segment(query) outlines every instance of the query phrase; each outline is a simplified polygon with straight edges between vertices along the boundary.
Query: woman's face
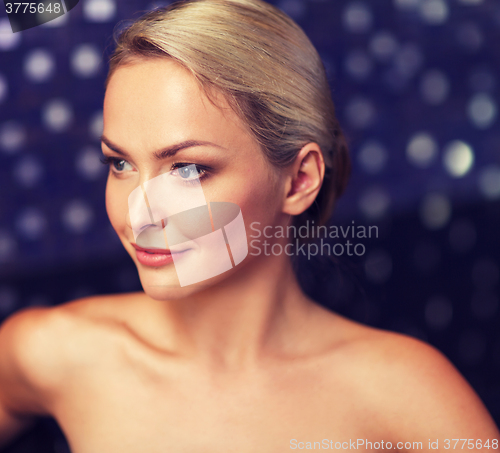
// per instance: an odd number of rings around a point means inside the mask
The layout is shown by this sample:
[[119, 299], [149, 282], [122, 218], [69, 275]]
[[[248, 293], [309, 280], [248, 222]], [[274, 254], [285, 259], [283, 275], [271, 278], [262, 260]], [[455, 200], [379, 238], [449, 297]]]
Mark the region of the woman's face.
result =
[[[187, 210], [197, 204], [192, 201], [202, 193], [207, 202], [230, 202], [240, 207], [247, 233], [252, 222], [260, 222], [261, 226], [278, 224], [282, 221], [280, 189], [280, 177], [266, 160], [258, 144], [243, 123], [220, 95], [217, 99], [217, 107], [210, 102], [190, 73], [172, 60], [157, 58], [119, 67], [109, 81], [104, 102], [104, 125], [102, 149], [110, 164], [106, 193], [106, 209], [112, 225], [137, 267], [143, 288], [154, 300], [182, 297], [227, 278], [234, 272], [244, 272], [244, 265], [197, 284], [182, 286], [175, 268], [180, 264], [201, 263], [201, 266], [210, 266], [211, 243], [200, 246], [195, 240], [186, 251], [186, 246], [169, 245], [167, 230], [168, 217], [153, 224], [147, 218], [147, 213], [165, 212], [173, 205]], [[147, 248], [172, 249], [173, 260], [154, 261], [155, 257], [136, 250], [137, 245]], [[204, 223], [196, 210], [191, 210], [191, 216], [184, 216], [177, 231], [181, 230], [190, 222], [187, 229], [196, 230], [196, 223]], [[143, 204], [144, 219], [134, 207], [134, 199]], [[184, 177], [193, 182], [188, 188]], [[174, 220], [173, 215], [170, 226], [176, 228]], [[145, 205], [143, 199], [143, 190], [147, 195]], [[168, 152], [158, 155], [168, 148]], [[248, 255], [244, 262], [252, 258]]]

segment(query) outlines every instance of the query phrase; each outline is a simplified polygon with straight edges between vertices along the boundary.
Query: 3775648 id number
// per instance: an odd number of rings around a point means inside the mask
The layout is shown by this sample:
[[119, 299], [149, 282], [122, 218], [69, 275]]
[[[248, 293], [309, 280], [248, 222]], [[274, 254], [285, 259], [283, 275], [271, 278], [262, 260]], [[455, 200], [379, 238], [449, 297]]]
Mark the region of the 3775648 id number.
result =
[[62, 8], [61, 3], [57, 2], [51, 3], [19, 3], [6, 3], [6, 12], [9, 14], [13, 13], [32, 14], [38, 13], [41, 14], [47, 13], [52, 14], [58, 14], [62, 12]]
[[498, 439], [488, 439], [484, 441], [481, 439], [444, 439], [444, 443], [443, 448], [446, 449], [462, 449], [460, 450], [468, 449], [472, 450], [473, 449], [498, 449]]

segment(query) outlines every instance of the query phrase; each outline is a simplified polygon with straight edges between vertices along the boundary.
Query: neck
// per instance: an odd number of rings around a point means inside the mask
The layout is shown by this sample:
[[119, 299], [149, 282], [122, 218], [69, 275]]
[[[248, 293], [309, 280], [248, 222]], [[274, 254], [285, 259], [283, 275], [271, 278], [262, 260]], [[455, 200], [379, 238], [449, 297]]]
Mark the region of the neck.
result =
[[164, 313], [177, 350], [187, 351], [213, 366], [225, 368], [247, 368], [268, 355], [287, 355], [298, 349], [298, 335], [314, 305], [304, 294], [299, 286], [289, 258], [283, 254], [278, 256], [259, 256], [220, 283], [182, 299], [165, 301], [150, 301], [159, 306]]

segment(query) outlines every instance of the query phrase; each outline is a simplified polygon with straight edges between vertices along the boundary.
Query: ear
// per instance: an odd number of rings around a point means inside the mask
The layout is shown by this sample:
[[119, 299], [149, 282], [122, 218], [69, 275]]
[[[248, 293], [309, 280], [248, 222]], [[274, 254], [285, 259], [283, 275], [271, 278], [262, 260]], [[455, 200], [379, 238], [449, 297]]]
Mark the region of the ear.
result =
[[285, 198], [283, 208], [283, 212], [290, 215], [299, 215], [311, 206], [319, 192], [323, 181], [325, 170], [325, 166], [323, 156], [320, 147], [315, 143], [309, 143], [300, 150], [295, 161], [290, 165], [288, 174], [285, 183]]

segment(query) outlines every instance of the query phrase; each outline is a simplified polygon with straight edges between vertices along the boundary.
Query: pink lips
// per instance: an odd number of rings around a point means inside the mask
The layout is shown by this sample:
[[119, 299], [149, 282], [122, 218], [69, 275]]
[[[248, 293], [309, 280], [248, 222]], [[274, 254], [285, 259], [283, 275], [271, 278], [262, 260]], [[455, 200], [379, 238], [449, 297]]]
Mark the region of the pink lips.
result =
[[[172, 263], [173, 259], [171, 251], [167, 249], [151, 248], [143, 248], [136, 245], [137, 244], [132, 243], [132, 246], [136, 249], [136, 253], [137, 259], [140, 263], [146, 266], [150, 266], [157, 267]], [[184, 251], [180, 252], [176, 252], [175, 254], [180, 254], [186, 252]]]

